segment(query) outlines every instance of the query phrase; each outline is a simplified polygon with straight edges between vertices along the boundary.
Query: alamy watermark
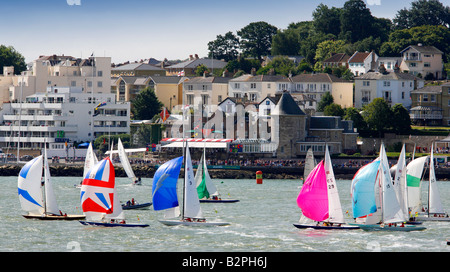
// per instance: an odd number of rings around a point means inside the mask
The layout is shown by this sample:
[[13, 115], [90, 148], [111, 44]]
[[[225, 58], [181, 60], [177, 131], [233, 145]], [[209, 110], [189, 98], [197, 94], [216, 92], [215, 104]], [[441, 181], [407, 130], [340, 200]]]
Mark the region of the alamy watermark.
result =
[[81, 0], [66, 0], [66, 3], [71, 6], [75, 5], [79, 5], [77, 6], [81, 5]]

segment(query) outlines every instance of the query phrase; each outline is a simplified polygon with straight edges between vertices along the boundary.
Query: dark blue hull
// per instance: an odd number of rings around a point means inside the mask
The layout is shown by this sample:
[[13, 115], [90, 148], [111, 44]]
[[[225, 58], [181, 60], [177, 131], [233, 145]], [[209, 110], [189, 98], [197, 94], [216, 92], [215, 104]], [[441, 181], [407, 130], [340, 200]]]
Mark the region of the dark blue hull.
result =
[[130, 224], [112, 223], [95, 222], [85, 221], [79, 221], [81, 224], [90, 226], [94, 226], [113, 227], [147, 227], [150, 225], [146, 224]]
[[139, 209], [145, 209], [151, 206], [152, 204], [152, 202], [148, 202], [150, 203], [146, 203], [131, 205], [122, 205], [122, 209], [124, 210]]
[[335, 225], [333, 226], [315, 225], [310, 225], [304, 224], [306, 225], [298, 224], [292, 224], [296, 227], [300, 229], [305, 229], [310, 228], [315, 229], [334, 230], [350, 230], [357, 229], [361, 228], [357, 226], [343, 225], [339, 226]]

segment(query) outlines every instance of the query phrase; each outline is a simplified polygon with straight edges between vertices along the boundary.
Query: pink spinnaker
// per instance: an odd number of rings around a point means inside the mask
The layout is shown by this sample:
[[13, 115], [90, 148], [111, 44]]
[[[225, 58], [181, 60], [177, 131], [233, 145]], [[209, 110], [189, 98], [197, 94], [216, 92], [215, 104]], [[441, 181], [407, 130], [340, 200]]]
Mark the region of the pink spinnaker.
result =
[[327, 185], [326, 175], [324, 165], [323, 159], [311, 172], [308, 176], [304, 183], [300, 192], [297, 198], [297, 205], [301, 208], [303, 215], [312, 220], [317, 221], [322, 221], [326, 220], [329, 216], [329, 207]]

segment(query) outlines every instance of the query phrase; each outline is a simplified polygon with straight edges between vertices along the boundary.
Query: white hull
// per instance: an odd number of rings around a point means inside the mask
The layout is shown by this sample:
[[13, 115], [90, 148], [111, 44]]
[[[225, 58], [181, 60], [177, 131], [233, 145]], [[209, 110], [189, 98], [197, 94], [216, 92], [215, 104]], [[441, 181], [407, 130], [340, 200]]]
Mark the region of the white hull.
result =
[[163, 224], [169, 226], [175, 226], [179, 225], [188, 226], [223, 226], [230, 225], [230, 223], [226, 222], [194, 222], [190, 221], [174, 220], [158, 220]]

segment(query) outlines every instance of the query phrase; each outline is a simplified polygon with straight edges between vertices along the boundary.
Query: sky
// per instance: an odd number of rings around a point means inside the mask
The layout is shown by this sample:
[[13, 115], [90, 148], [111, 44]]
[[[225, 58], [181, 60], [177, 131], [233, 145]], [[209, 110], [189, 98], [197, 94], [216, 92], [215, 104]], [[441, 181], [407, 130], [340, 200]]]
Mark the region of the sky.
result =
[[[2, 0], [0, 6], [0, 44], [13, 47], [25, 57], [26, 62], [30, 62], [42, 55], [66, 55], [85, 58], [91, 55], [111, 57], [113, 63], [153, 58], [160, 60], [166, 58], [170, 60], [185, 59], [197, 53], [200, 57], [207, 57], [207, 43], [216, 39], [216, 35], [223, 35], [229, 31], [236, 32], [252, 22], [264, 21], [281, 29], [286, 29], [289, 24], [312, 19], [312, 13], [321, 2], [329, 7], [343, 7], [345, 0], [231, 0], [224, 1], [210, 0], [166, 0], [160, 1], [146, 0]], [[373, 16], [393, 19], [399, 9], [410, 8], [412, 0], [365, 0], [366, 4]]]

